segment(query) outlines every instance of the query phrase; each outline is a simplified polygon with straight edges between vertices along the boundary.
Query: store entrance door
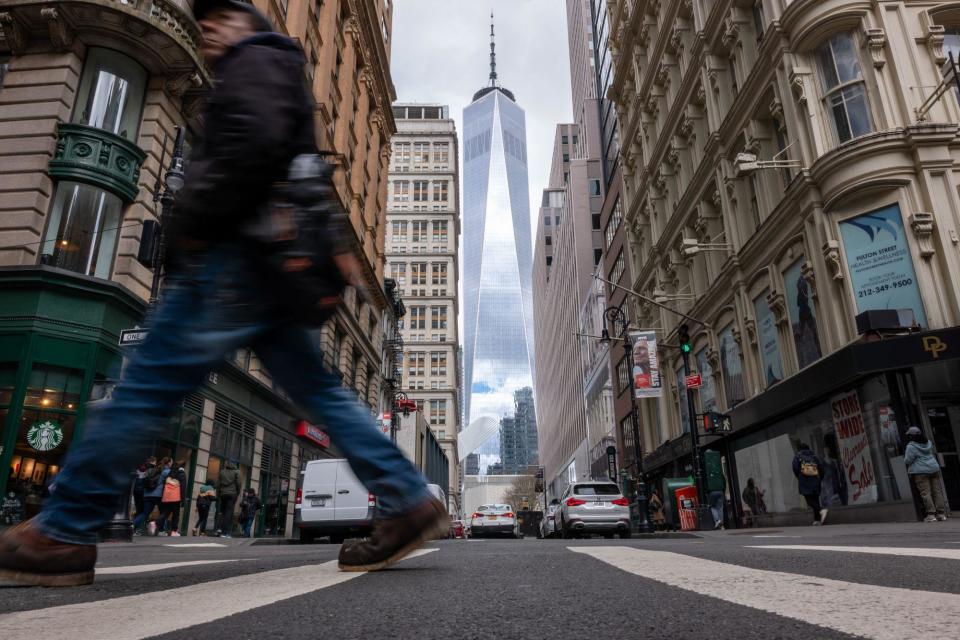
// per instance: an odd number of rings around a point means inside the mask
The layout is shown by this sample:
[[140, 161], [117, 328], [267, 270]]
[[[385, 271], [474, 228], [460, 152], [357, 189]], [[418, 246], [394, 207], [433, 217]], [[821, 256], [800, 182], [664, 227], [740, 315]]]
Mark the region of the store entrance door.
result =
[[927, 413], [932, 433], [935, 450], [943, 459], [942, 474], [948, 501], [951, 511], [960, 511], [960, 450], [957, 445], [960, 440], [960, 405], [929, 407]]

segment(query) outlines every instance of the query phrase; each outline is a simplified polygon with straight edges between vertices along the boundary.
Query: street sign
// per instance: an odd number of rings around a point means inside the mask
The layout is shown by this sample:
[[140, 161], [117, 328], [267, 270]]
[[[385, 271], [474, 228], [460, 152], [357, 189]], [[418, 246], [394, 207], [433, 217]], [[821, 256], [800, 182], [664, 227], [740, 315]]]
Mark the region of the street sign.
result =
[[142, 329], [129, 329], [127, 330], [121, 330], [120, 334], [119, 343], [120, 346], [132, 346], [142, 344], [146, 339], [149, 331]]
[[687, 389], [699, 389], [702, 385], [702, 377], [700, 373], [693, 373], [686, 376], [685, 379], [685, 384]]
[[729, 414], [722, 414], [718, 412], [711, 411], [702, 414], [704, 429], [707, 432], [730, 432], [732, 429], [732, 422]]

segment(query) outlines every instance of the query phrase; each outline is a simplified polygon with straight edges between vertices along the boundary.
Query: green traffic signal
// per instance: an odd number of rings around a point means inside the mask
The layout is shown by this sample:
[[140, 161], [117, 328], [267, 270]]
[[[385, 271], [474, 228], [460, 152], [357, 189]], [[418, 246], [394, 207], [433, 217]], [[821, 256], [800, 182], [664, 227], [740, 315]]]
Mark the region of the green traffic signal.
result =
[[691, 347], [689, 343], [684, 343], [680, 345], [682, 352], [686, 353], [690, 353], [691, 351]]

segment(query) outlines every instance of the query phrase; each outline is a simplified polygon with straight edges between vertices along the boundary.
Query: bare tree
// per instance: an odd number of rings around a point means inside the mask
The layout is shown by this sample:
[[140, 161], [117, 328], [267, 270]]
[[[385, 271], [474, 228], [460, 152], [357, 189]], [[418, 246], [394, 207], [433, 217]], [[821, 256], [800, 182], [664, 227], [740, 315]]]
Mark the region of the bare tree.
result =
[[525, 503], [528, 508], [535, 508], [537, 504], [537, 494], [535, 490], [535, 477], [532, 475], [524, 475], [522, 476], [517, 476], [510, 487], [505, 494], [504, 499], [506, 503], [511, 505], [516, 510], [523, 510]]

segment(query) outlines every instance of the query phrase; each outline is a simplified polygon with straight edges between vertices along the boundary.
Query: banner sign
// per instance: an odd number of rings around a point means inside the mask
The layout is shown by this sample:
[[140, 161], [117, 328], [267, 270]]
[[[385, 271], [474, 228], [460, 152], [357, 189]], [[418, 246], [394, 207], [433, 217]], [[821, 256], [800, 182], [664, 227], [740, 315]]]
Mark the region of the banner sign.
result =
[[875, 474], [862, 412], [856, 390], [835, 396], [831, 400], [833, 421], [837, 438], [839, 459], [843, 467], [849, 489], [848, 505], [875, 503], [878, 495]]
[[645, 398], [660, 397], [662, 392], [662, 384], [657, 352], [657, 341], [655, 331], [635, 331], [630, 333], [630, 337], [633, 347], [632, 351], [633, 355], [632, 372], [634, 382], [635, 396], [639, 398]]
[[689, 389], [697, 389], [701, 388], [702, 384], [702, 377], [700, 373], [692, 373], [685, 377], [685, 386]]
[[899, 205], [894, 205], [844, 221], [839, 224], [858, 313], [869, 310], [912, 309], [919, 324], [926, 327], [926, 318]]
[[324, 431], [313, 425], [301, 419], [296, 426], [296, 435], [301, 438], [319, 446], [325, 448], [330, 447], [330, 437]]

